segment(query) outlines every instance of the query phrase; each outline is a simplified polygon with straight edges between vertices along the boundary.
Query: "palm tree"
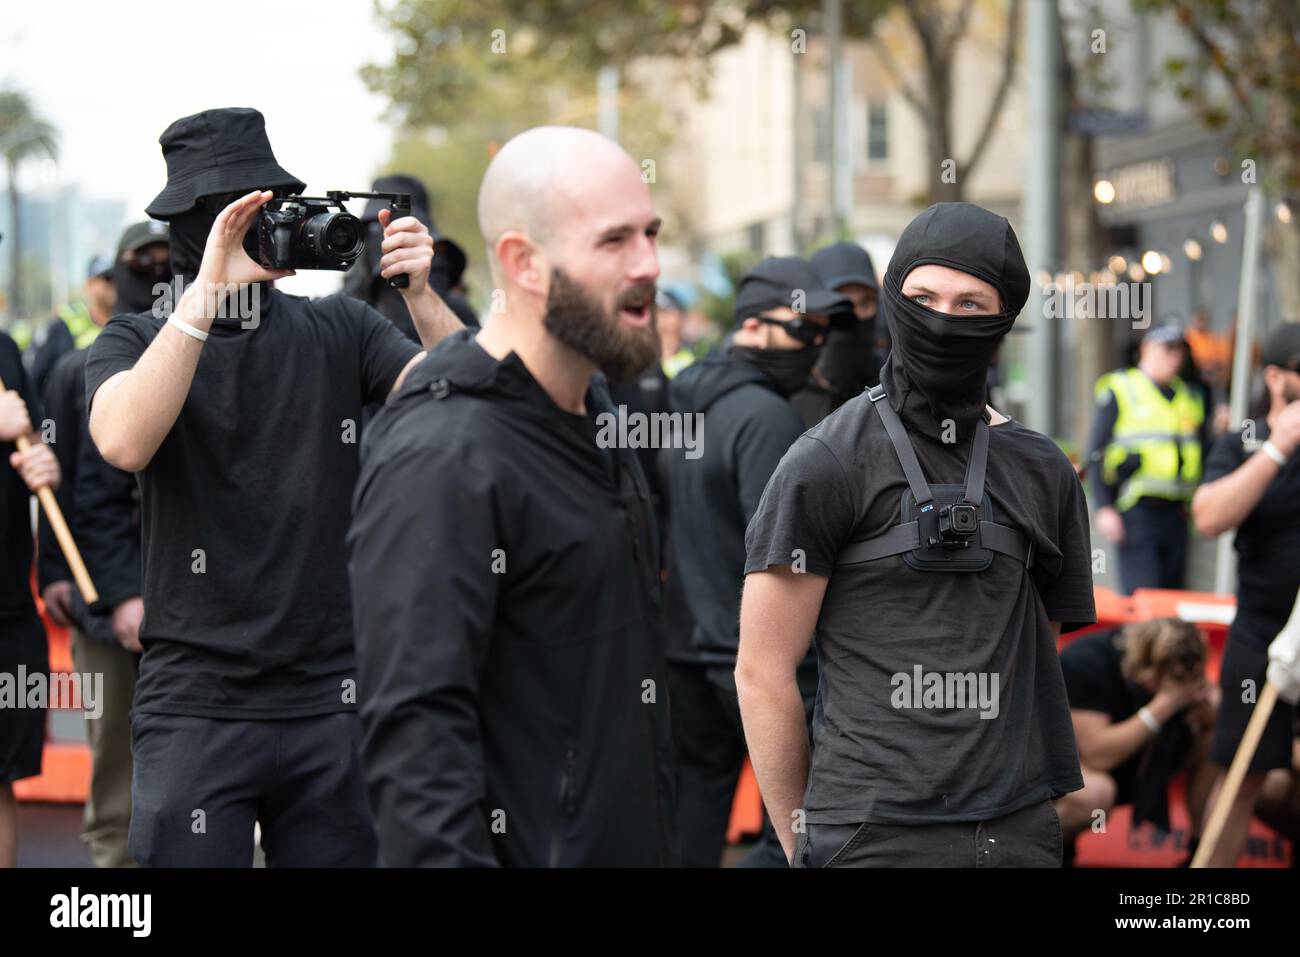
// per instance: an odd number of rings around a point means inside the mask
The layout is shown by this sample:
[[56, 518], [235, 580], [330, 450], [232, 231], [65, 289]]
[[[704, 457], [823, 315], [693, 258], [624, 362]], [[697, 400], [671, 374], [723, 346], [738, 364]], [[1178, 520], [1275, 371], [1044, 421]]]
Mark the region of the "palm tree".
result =
[[9, 240], [11, 259], [11, 317], [20, 317], [22, 312], [20, 270], [21, 244], [17, 175], [19, 166], [41, 153], [52, 159], [57, 158], [57, 131], [53, 125], [36, 115], [26, 94], [20, 91], [0, 91], [0, 153], [5, 159], [11, 215], [11, 233]]

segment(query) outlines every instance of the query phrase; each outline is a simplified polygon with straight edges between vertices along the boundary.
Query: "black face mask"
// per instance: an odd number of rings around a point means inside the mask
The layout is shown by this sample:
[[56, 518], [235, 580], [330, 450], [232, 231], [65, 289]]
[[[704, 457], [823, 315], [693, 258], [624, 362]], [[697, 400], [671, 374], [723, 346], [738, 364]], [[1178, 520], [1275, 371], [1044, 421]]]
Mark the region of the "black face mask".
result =
[[815, 345], [792, 350], [776, 349], [762, 349], [745, 346], [732, 346], [730, 356], [757, 367], [772, 381], [783, 396], [788, 397], [804, 388], [820, 351]]
[[875, 346], [875, 323], [874, 318], [857, 321], [853, 329], [830, 331], [815, 367], [836, 397], [847, 399], [855, 396], [866, 388], [875, 370], [874, 350]]
[[159, 264], [147, 272], [140, 272], [130, 267], [126, 262], [119, 260], [115, 265], [113, 271], [113, 280], [116, 292], [115, 314], [147, 313], [152, 311], [154, 303], [166, 292], [160, 288], [170, 283], [172, 278], [171, 266]]
[[[186, 212], [173, 215], [169, 222], [169, 240], [172, 272], [187, 286], [194, 281], [201, 265], [207, 242], [217, 215], [209, 211], [201, 201]], [[243, 247], [253, 261], [258, 262], [258, 237], [257, 220], [255, 217], [243, 240]], [[238, 325], [241, 321], [237, 318], [229, 319], [220, 316], [213, 321], [222, 324], [230, 323]], [[261, 301], [265, 302], [266, 288], [265, 284], [261, 292]]]
[[[961, 435], [968, 435], [976, 420], [986, 415], [988, 367], [1028, 297], [1030, 280], [1017, 239], [1007, 219], [968, 203], [941, 203], [927, 209], [904, 230], [888, 268], [882, 288], [881, 308], [892, 339], [892, 349], [880, 373], [891, 405], [911, 429], [942, 439], [950, 419]], [[915, 267], [932, 263], [965, 272], [994, 285], [1001, 297], [1005, 311], [991, 316], [947, 315], [913, 302], [902, 295], [902, 282]]]

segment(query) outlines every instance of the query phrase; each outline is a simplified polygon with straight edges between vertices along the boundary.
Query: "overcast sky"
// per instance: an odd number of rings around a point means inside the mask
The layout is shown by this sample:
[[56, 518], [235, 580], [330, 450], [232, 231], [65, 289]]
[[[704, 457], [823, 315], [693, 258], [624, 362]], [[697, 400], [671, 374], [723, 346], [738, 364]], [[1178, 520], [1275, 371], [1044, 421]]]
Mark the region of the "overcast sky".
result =
[[[0, 20], [0, 86], [16, 86], [29, 92], [37, 111], [60, 129], [59, 183], [76, 183], [88, 197], [124, 200], [132, 222], [164, 184], [166, 173], [157, 138], [172, 120], [212, 107], [249, 106], [262, 110], [279, 164], [305, 181], [314, 196], [328, 189], [365, 189], [388, 156], [392, 131], [380, 119], [386, 100], [369, 93], [357, 74], [363, 63], [388, 61], [392, 44], [375, 20], [371, 0], [348, 0], [330, 5], [296, 0], [222, 0], [212, 3], [189, 0], [6, 0]], [[19, 179], [24, 188], [40, 189], [51, 172], [34, 163]]]

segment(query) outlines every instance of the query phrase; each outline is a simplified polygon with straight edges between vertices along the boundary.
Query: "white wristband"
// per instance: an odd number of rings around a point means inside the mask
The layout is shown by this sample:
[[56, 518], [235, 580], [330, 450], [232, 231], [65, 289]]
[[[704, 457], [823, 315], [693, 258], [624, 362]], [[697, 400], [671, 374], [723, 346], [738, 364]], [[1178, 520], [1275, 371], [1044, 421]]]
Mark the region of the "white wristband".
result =
[[1261, 446], [1261, 450], [1273, 461], [1280, 467], [1285, 467], [1288, 461], [1288, 457], [1283, 454], [1271, 441], [1266, 440]]
[[168, 318], [167, 323], [179, 329], [187, 335], [201, 342], [206, 341], [210, 334], [187, 323], [180, 319], [173, 313]]
[[1152, 733], [1157, 735], [1161, 732], [1162, 725], [1155, 717], [1148, 707], [1142, 706], [1137, 712], [1140, 719]]

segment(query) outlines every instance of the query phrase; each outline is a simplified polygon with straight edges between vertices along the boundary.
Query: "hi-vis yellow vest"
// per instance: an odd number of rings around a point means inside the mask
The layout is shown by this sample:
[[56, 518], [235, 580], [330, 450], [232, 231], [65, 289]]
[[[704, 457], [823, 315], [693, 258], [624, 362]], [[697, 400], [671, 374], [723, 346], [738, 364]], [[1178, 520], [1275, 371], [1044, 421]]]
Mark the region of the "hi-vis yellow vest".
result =
[[93, 320], [90, 315], [89, 309], [85, 302], [79, 301], [72, 304], [65, 305], [58, 310], [58, 317], [67, 327], [74, 340], [76, 349], [85, 349], [95, 340], [101, 329]]
[[1133, 453], [1141, 456], [1141, 465], [1118, 489], [1116, 508], [1124, 512], [1144, 496], [1179, 501], [1189, 501], [1202, 475], [1202, 456], [1198, 432], [1204, 418], [1204, 407], [1197, 397], [1177, 376], [1172, 380], [1173, 398], [1167, 400], [1152, 380], [1137, 367], [1104, 374], [1097, 382], [1096, 394], [1099, 398], [1109, 389], [1116, 397], [1118, 415], [1110, 444], [1105, 449], [1103, 460], [1103, 478], [1109, 484], [1116, 484], [1119, 466]]

